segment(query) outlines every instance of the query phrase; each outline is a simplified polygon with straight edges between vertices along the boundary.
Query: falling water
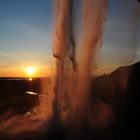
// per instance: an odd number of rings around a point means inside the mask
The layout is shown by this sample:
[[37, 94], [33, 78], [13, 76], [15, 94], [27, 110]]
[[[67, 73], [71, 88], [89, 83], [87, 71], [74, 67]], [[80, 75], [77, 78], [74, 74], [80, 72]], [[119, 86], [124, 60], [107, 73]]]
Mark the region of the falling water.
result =
[[[84, 127], [90, 123], [90, 111], [89, 102], [90, 82], [91, 76], [94, 76], [94, 72], [92, 69], [95, 64], [95, 60], [97, 48], [102, 45], [102, 41], [103, 29], [106, 17], [108, 6], [108, 0], [82, 0], [82, 29], [82, 36], [80, 39], [80, 45], [78, 46], [78, 41], [75, 36], [74, 20], [76, 7], [75, 6], [76, 0], [56, 0], [55, 7], [55, 23], [53, 41], [53, 53], [56, 60], [56, 78], [54, 83], [52, 79], [43, 79], [42, 84], [42, 93], [40, 96], [40, 104], [38, 114], [37, 116], [33, 115], [31, 117], [19, 116], [14, 115], [9, 119], [11, 112], [6, 114], [3, 118], [8, 116], [7, 120], [5, 119], [1, 124], [0, 128], [0, 132], [12, 135], [18, 135], [31, 132], [32, 133], [39, 133], [40, 131], [49, 130], [50, 127], [48, 122], [52, 122], [56, 120], [54, 123], [59, 122], [64, 126], [80, 127]], [[132, 44], [134, 47], [136, 43], [135, 40], [138, 18], [139, 8], [138, 11], [134, 9], [129, 12], [134, 11], [131, 18], [129, 14], [127, 21], [129, 21], [132, 39], [128, 44]], [[118, 0], [119, 3], [115, 10], [116, 14], [115, 16], [120, 16], [125, 8], [119, 6], [129, 0]], [[107, 113], [112, 113], [110, 107], [104, 103], [98, 103], [100, 109], [100, 106], [104, 106], [101, 108], [107, 108]], [[107, 120], [101, 117], [101, 123]], [[103, 115], [102, 113], [99, 114]], [[53, 128], [56, 129], [56, 127]]]
[[82, 12], [83, 22], [83, 35], [81, 39], [80, 47], [81, 51], [80, 53], [80, 57], [75, 55], [75, 52], [77, 48], [76, 44], [76, 40], [74, 36], [73, 26], [74, 2], [73, 0], [56, 0], [56, 19], [54, 39], [54, 56], [56, 59], [56, 67], [57, 69], [55, 93], [56, 99], [56, 109], [59, 119], [63, 122], [69, 122], [78, 126], [81, 126], [83, 122], [88, 121], [89, 106], [89, 95], [91, 72], [91, 67], [94, 63], [94, 59], [96, 54], [96, 49], [102, 39], [102, 34], [103, 26], [105, 21], [107, 10], [108, 0], [83, 0], [83, 8]]

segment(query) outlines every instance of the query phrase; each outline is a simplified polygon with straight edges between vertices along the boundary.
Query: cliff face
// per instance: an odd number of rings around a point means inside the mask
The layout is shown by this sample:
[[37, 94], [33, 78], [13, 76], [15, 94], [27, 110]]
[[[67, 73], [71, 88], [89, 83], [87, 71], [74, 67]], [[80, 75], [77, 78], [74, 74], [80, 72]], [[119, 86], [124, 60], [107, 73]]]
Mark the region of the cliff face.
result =
[[[121, 67], [116, 70], [110, 74], [108, 75], [104, 75], [97, 78], [91, 82], [91, 93], [90, 97], [91, 107], [91, 109], [94, 113], [96, 109], [96, 115], [92, 113], [91, 113], [94, 120], [98, 120], [99, 121], [95, 121], [99, 123], [96, 124], [94, 121], [94, 123], [97, 127], [99, 124], [103, 127], [111, 127], [112, 130], [115, 135], [118, 135], [121, 139], [123, 136], [126, 140], [128, 136], [129, 137], [133, 138], [134, 135], [138, 135], [137, 131], [138, 133], [137, 127], [138, 127], [140, 123], [139, 119], [140, 109], [140, 62], [137, 63], [130, 66]], [[107, 122], [105, 124], [105, 126], [103, 122]], [[105, 117], [100, 117], [103, 116]]]

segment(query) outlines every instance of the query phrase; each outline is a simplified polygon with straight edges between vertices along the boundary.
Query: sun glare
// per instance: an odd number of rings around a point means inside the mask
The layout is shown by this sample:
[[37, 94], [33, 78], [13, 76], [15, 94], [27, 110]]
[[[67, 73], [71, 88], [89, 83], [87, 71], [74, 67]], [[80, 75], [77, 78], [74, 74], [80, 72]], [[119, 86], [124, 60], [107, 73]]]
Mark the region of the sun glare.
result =
[[35, 72], [35, 69], [32, 67], [28, 67], [26, 70], [26, 71], [29, 76], [33, 76]]

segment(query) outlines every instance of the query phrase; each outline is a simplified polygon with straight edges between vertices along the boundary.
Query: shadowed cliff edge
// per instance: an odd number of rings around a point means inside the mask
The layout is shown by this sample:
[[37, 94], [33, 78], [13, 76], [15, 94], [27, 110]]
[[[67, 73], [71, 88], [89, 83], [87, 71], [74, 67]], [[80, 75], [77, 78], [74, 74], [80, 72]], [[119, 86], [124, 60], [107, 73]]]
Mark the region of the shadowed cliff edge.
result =
[[137, 129], [140, 123], [139, 120], [140, 109], [139, 111], [140, 103], [139, 101], [140, 97], [140, 93], [139, 95], [140, 87], [139, 85], [140, 81], [140, 62], [137, 63], [129, 66], [127, 66], [121, 67], [115, 70], [115, 71], [108, 75], [104, 75], [97, 78], [92, 82], [91, 95], [91, 107], [94, 115], [96, 110], [96, 115], [95, 120], [99, 120], [96, 123], [94, 120], [94, 124], [97, 127], [103, 128], [103, 132], [107, 127], [110, 128], [108, 133], [111, 133], [108, 135], [111, 135], [111, 139], [123, 139], [134, 138], [134, 136], [138, 136], [139, 137], [138, 133], [138, 129]]

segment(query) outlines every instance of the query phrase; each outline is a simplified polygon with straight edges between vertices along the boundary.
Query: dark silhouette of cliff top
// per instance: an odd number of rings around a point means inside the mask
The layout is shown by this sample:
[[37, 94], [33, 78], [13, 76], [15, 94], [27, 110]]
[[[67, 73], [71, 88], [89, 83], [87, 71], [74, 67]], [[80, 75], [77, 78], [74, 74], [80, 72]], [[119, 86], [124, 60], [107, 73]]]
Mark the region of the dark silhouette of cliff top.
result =
[[130, 87], [134, 86], [135, 82], [137, 86], [137, 84], [140, 83], [140, 62], [137, 62], [137, 63], [127, 66], [122, 66], [117, 69], [111, 73], [107, 75], [103, 75], [97, 78], [92, 80], [91, 85], [91, 91], [93, 96], [98, 96], [100, 99], [110, 103], [114, 103], [114, 100], [120, 99], [125, 93], [126, 95], [127, 90], [131, 88]]
[[[140, 125], [140, 74], [140, 62], [137, 62], [137, 63], [127, 66], [120, 67], [111, 73], [110, 74], [101, 76], [93, 80], [92, 79], [91, 98], [91, 103], [99, 101], [109, 106], [113, 112], [114, 114], [114, 125], [112, 129], [114, 134], [113, 133], [114, 137], [113, 139], [126, 139], [131, 138], [129, 139], [134, 139], [135, 136], [140, 137], [139, 135], [138, 128]], [[93, 105], [96, 106], [96, 104]]]

